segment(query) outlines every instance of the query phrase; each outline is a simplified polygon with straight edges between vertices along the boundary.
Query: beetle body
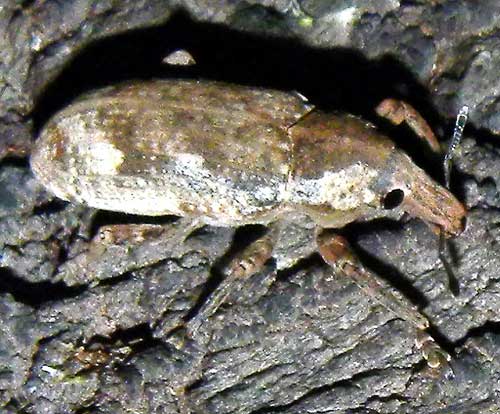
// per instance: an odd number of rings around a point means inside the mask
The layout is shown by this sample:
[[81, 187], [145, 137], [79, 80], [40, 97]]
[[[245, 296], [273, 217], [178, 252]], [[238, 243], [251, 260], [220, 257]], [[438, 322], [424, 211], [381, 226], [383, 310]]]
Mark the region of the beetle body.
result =
[[[120, 85], [89, 94], [54, 116], [41, 133], [31, 160], [33, 170], [42, 183], [60, 198], [84, 203], [97, 208], [146, 215], [174, 215], [199, 217], [203, 223], [225, 226], [272, 222], [294, 212], [307, 213], [319, 226], [337, 228], [355, 220], [366, 220], [385, 216], [397, 218], [406, 212], [442, 227], [449, 234], [460, 233], [464, 208], [450, 193], [433, 181], [388, 139], [367, 122], [351, 115], [323, 113], [315, 110], [298, 94], [207, 81], [161, 80]], [[395, 190], [402, 192], [402, 201], [388, 210], [383, 200]]]

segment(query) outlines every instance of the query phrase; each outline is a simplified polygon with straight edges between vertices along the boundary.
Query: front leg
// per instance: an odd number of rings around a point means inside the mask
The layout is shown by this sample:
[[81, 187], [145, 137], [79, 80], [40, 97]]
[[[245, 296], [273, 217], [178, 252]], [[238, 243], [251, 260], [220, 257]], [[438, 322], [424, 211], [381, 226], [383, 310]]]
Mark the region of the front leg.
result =
[[422, 353], [430, 368], [442, 370], [448, 377], [454, 375], [448, 362], [451, 358], [447, 352], [440, 348], [426, 331], [429, 327], [429, 323], [426, 317], [410, 302], [402, 295], [390, 288], [386, 282], [377, 275], [364, 267], [347, 242], [343, 237], [336, 234], [323, 232], [318, 235], [317, 240], [319, 252], [327, 264], [347, 275], [367, 294], [378, 302], [397, 317], [411, 323], [418, 331], [416, 343], [417, 348], [422, 350]]
[[437, 154], [441, 154], [441, 147], [435, 135], [429, 125], [416, 109], [404, 101], [389, 98], [384, 100], [377, 106], [375, 110], [378, 115], [385, 118], [395, 125], [399, 125], [404, 122], [417, 134], [417, 136], [427, 143], [432, 151]]

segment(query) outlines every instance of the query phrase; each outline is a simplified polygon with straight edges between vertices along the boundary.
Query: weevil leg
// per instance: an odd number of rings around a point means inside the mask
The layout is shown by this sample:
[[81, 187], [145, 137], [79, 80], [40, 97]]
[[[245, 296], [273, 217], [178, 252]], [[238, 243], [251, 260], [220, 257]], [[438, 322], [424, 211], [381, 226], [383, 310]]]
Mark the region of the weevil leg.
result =
[[262, 270], [265, 264], [271, 256], [273, 249], [279, 230], [278, 223], [273, 223], [270, 227], [268, 232], [262, 237], [256, 240], [244, 249], [228, 263], [223, 270], [224, 279], [200, 309], [194, 318], [188, 322], [188, 329], [191, 335], [196, 334], [202, 323], [215, 313], [220, 306], [224, 303], [229, 295], [233, 292], [237, 285], [239, 280], [248, 278]]
[[375, 108], [378, 115], [387, 119], [395, 125], [399, 125], [404, 122], [422, 139], [427, 142], [429, 146], [435, 153], [440, 154], [441, 152], [441, 147], [435, 135], [429, 125], [416, 109], [407, 103], [396, 99], [389, 98], [384, 100]]
[[174, 256], [177, 249], [181, 248], [183, 244], [193, 232], [205, 226], [205, 224], [201, 220], [197, 218], [187, 217], [182, 217], [172, 225], [172, 234], [170, 238], [171, 242], [172, 242], [171, 246], [168, 246], [171, 251]]
[[343, 237], [336, 234], [322, 232], [317, 237], [318, 248], [321, 255], [327, 264], [347, 275], [367, 294], [378, 302], [397, 317], [411, 323], [418, 331], [416, 343], [417, 348], [421, 349], [428, 366], [433, 369], [442, 370], [448, 377], [453, 375], [448, 362], [451, 358], [447, 352], [440, 348], [426, 331], [429, 327], [429, 323], [426, 317], [410, 302], [387, 284], [383, 279], [363, 266], [358, 258], [351, 249], [348, 242]]

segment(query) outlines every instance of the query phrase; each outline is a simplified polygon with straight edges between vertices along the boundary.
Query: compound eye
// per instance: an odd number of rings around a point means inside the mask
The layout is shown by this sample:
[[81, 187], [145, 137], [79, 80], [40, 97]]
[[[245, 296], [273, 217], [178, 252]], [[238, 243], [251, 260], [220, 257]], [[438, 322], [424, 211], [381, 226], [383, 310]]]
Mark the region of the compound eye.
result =
[[389, 210], [393, 209], [399, 206], [400, 206], [404, 199], [404, 192], [400, 189], [394, 189], [387, 193], [383, 199], [383, 205], [384, 209]]

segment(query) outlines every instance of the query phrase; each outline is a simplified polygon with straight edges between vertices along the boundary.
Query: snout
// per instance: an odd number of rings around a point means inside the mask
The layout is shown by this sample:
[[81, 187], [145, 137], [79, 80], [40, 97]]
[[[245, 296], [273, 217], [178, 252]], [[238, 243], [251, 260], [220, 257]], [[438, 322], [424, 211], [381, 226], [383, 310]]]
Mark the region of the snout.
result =
[[442, 229], [448, 237], [458, 236], [464, 230], [464, 219], [466, 215], [466, 211], [463, 205], [448, 191], [437, 184], [432, 185], [419, 186], [413, 189], [403, 202], [403, 209], [409, 214], [414, 217], [418, 217], [430, 225], [435, 225]]
[[457, 200], [453, 194], [432, 179], [422, 170], [414, 164], [408, 158], [408, 162], [404, 162], [398, 176], [402, 179], [401, 186], [406, 188], [404, 198], [400, 207], [410, 215], [421, 219], [432, 227], [439, 226], [445, 233], [449, 237], [457, 236], [463, 231], [466, 213], [465, 207]]

